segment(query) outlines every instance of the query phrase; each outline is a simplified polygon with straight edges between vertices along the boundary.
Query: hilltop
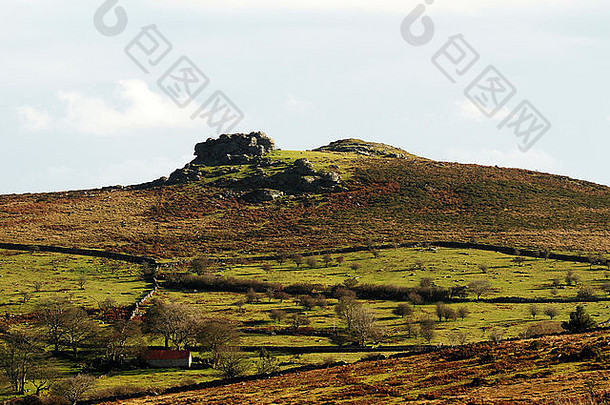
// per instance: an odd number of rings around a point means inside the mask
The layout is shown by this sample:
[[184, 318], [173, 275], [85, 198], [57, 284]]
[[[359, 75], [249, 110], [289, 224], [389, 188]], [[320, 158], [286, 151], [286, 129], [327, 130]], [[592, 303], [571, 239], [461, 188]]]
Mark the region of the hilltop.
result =
[[167, 257], [191, 257], [203, 253], [226, 256], [345, 247], [360, 244], [437, 240], [482, 242], [540, 249], [605, 252], [610, 233], [606, 224], [610, 211], [610, 188], [584, 181], [532, 171], [432, 161], [389, 146], [351, 139], [338, 141], [312, 151], [288, 151], [276, 149], [275, 142], [262, 133], [223, 135], [197, 145], [193, 162], [164, 178], [137, 186], [81, 191], [0, 197], [0, 241], [86, 247]]

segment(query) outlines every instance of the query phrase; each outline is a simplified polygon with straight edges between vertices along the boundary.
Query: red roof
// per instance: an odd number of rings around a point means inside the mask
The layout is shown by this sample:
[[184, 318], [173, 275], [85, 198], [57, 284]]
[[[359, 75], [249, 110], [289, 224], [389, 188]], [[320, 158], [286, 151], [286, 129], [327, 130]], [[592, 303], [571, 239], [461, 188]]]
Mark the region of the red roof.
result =
[[165, 350], [149, 350], [145, 356], [147, 360], [172, 360], [185, 359], [189, 359], [191, 352], [189, 351]]

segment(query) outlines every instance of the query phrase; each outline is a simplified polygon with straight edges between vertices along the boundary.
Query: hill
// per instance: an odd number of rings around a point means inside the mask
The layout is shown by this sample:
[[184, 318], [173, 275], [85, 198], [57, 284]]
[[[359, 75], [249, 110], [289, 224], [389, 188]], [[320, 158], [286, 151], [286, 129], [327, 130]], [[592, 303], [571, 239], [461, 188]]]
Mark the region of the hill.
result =
[[544, 249], [606, 252], [609, 234], [607, 219], [610, 213], [610, 188], [584, 181], [531, 171], [440, 162], [419, 158], [394, 148], [355, 140], [340, 141], [314, 151], [276, 151], [263, 133], [220, 137], [197, 146], [197, 156], [193, 162], [165, 178], [138, 186], [55, 193], [0, 196], [0, 241], [85, 247], [152, 255], [159, 257], [192, 257], [203, 253], [228, 256], [343, 247], [357, 244], [430, 240], [471, 241]]
[[367, 361], [344, 366], [234, 384], [200, 390], [116, 402], [116, 404], [171, 404], [175, 405], [201, 403], [212, 404], [381, 404], [484, 404], [488, 405], [523, 404], [605, 404], [610, 398], [607, 371], [610, 352], [608, 336], [603, 334], [545, 337], [545, 338], [502, 343], [498, 345], [485, 343], [455, 348], [447, 348], [428, 354], [377, 361]]

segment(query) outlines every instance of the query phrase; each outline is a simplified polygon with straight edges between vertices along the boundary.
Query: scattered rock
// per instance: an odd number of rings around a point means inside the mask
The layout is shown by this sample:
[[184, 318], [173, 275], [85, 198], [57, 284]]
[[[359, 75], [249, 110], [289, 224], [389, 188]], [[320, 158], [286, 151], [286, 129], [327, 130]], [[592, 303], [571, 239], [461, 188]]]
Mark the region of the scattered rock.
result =
[[288, 169], [288, 171], [300, 176], [312, 176], [316, 174], [314, 166], [307, 158], [302, 158], [297, 160], [293, 163], [292, 167]]
[[328, 145], [313, 150], [317, 151], [355, 153], [366, 156], [378, 156], [390, 158], [402, 158], [415, 157], [404, 150], [392, 146], [380, 143], [367, 142], [357, 139], [350, 138], [336, 141]]
[[242, 198], [246, 201], [253, 203], [261, 203], [273, 201], [284, 196], [284, 193], [278, 190], [270, 189], [258, 189], [245, 194]]

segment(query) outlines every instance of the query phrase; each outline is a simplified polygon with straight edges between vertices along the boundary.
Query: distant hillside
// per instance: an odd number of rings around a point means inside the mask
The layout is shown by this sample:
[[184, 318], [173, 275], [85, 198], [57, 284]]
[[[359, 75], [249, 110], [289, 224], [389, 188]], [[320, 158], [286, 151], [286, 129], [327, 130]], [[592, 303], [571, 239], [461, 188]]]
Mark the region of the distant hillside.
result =
[[478, 241], [505, 245], [563, 250], [607, 252], [610, 233], [610, 188], [579, 180], [531, 171], [437, 162], [413, 156], [397, 148], [355, 140], [340, 141], [314, 151], [275, 151], [275, 145], [262, 132], [221, 137], [198, 145], [194, 161], [166, 178], [138, 186], [87, 191], [0, 197], [0, 241], [87, 247], [149, 254], [161, 257], [189, 257], [205, 253], [226, 255], [333, 248], [368, 243], [438, 240]]

